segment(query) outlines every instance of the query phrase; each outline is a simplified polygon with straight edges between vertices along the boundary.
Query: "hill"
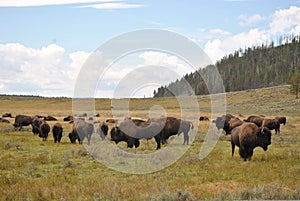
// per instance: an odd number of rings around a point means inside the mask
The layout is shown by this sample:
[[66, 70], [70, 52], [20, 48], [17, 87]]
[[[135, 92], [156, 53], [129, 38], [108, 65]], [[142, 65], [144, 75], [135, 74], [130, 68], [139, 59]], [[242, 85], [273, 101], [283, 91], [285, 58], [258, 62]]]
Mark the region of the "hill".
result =
[[[240, 49], [216, 62], [215, 66], [217, 67], [222, 78], [226, 92], [233, 91], [237, 91], [282, 85], [289, 84], [289, 80], [295, 73], [300, 72], [300, 36], [295, 37], [291, 36], [282, 39], [278, 42], [286, 41], [286, 43], [278, 46], [274, 46], [274, 41], [267, 45], [255, 46], [251, 48]], [[201, 75], [206, 76], [209, 72], [211, 66], [207, 66], [207, 67], [186, 75], [179, 80], [173, 82], [166, 86], [162, 86], [158, 89], [154, 91], [154, 97], [163, 97], [174, 96], [170, 91], [175, 91], [181, 93], [184, 81], [188, 82], [194, 90], [195, 94], [198, 95], [209, 94], [206, 85], [203, 80]]]

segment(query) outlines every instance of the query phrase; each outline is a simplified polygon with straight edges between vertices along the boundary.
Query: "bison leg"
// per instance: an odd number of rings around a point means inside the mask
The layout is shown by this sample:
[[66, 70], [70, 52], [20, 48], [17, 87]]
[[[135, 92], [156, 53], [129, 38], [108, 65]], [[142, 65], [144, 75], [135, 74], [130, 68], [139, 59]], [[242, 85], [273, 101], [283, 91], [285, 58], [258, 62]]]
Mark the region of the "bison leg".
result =
[[189, 142], [189, 137], [188, 133], [184, 132], [184, 140], [183, 145], [185, 145], [185, 142], [188, 146]]
[[232, 147], [232, 156], [234, 156], [234, 154], [235, 144], [233, 143], [231, 143]]
[[244, 159], [245, 162], [247, 159], [247, 154], [245, 150], [246, 149], [244, 149], [240, 147], [239, 152], [240, 157]]
[[157, 150], [161, 148], [161, 139], [159, 135], [157, 135], [154, 137], [157, 144]]

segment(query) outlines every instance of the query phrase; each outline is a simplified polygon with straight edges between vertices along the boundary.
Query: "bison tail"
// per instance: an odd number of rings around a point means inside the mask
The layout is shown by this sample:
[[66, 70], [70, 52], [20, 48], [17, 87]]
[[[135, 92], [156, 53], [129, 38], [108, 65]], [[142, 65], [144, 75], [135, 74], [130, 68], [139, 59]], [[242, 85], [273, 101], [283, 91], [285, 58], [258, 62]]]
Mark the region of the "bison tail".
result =
[[191, 129], [194, 129], [194, 126], [192, 122], [190, 122], [191, 126]]

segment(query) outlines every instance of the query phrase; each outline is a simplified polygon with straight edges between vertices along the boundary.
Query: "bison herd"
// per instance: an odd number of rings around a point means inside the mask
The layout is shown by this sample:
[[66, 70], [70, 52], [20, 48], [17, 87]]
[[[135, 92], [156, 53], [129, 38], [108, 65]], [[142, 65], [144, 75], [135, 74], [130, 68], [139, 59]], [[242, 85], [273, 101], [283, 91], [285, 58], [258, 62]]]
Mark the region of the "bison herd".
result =
[[280, 124], [286, 125], [286, 117], [275, 117], [274, 119], [266, 118], [263, 116], [250, 116], [246, 119], [242, 120], [230, 114], [226, 114], [216, 118], [215, 122], [217, 129], [223, 129], [227, 135], [231, 134], [232, 156], [234, 155], [235, 146], [239, 146], [239, 155], [246, 161], [247, 159], [250, 160], [253, 154], [254, 148], [258, 147], [262, 147], [265, 152], [271, 143], [271, 130], [275, 130], [275, 134], [280, 134]]
[[[139, 139], [149, 139], [154, 138], [156, 143], [156, 149], [160, 149], [162, 144], [166, 144], [168, 139], [173, 135], [178, 135], [183, 133], [184, 137], [184, 144], [189, 144], [189, 131], [194, 128], [192, 122], [172, 117], [151, 118], [147, 120], [126, 118], [120, 123], [114, 119], [108, 119], [96, 128], [94, 122], [91, 122], [92, 118], [87, 118], [86, 114], [79, 117], [67, 116], [62, 120], [67, 121], [73, 124], [70, 133], [68, 134], [71, 144], [77, 141], [81, 144], [86, 137], [87, 143], [90, 144], [94, 132], [99, 135], [100, 139], [105, 140], [109, 130], [107, 123], [112, 123], [116, 124], [110, 129], [111, 140], [117, 144], [122, 141], [127, 143], [127, 148], [138, 148], [140, 144]], [[262, 147], [265, 152], [271, 143], [271, 131], [275, 129], [275, 134], [280, 134], [280, 125], [286, 125], [286, 117], [275, 117], [274, 119], [266, 118], [263, 116], [250, 116], [242, 120], [239, 118], [230, 114], [226, 114], [218, 117], [213, 121], [218, 129], [223, 129], [226, 135], [231, 134], [232, 157], [234, 154], [235, 146], [239, 146], [239, 156], [245, 160], [250, 160], [253, 154], [253, 150], [257, 147]], [[58, 122], [53, 125], [51, 129], [47, 121], [57, 121], [56, 118], [49, 116], [45, 117], [37, 115], [36, 116], [16, 115], [13, 126], [21, 130], [23, 126], [27, 126], [31, 125], [33, 134], [38, 135], [43, 141], [47, 140], [48, 134], [52, 131], [54, 142], [61, 142], [63, 134], [63, 129], [62, 124]], [[209, 117], [201, 116], [198, 121], [209, 121]], [[5, 117], [9, 117], [14, 118], [9, 114], [5, 114]]]
[[[160, 149], [162, 144], [166, 144], [168, 139], [173, 135], [178, 135], [183, 133], [184, 137], [184, 141], [183, 144], [189, 144], [189, 131], [194, 128], [192, 122], [172, 117], [163, 117], [159, 118], [152, 118], [147, 120], [126, 118], [119, 125], [115, 124], [110, 131], [111, 136], [111, 140], [115, 142], [116, 144], [122, 141], [126, 142], [128, 148], [136, 147], [140, 146], [139, 139], [148, 139], [154, 138], [157, 144], [156, 149]], [[108, 134], [109, 128], [107, 123], [113, 122], [116, 123], [117, 121], [109, 119], [102, 123], [96, 128], [92, 119], [85, 116], [76, 117], [68, 116], [62, 119], [73, 124], [70, 132], [68, 135], [71, 143], [76, 143], [77, 140], [82, 145], [83, 140], [87, 138], [87, 143], [90, 144], [94, 132], [99, 135], [100, 139], [104, 140]], [[52, 131], [54, 142], [60, 142], [63, 135], [63, 128], [60, 122], [55, 123], [51, 129], [47, 121], [51, 121], [53, 118], [45, 117], [37, 115], [36, 116], [16, 115], [13, 126], [17, 129], [21, 130], [23, 126], [27, 126], [31, 125], [33, 134], [38, 135], [43, 141], [47, 140], [48, 135], [52, 129]]]

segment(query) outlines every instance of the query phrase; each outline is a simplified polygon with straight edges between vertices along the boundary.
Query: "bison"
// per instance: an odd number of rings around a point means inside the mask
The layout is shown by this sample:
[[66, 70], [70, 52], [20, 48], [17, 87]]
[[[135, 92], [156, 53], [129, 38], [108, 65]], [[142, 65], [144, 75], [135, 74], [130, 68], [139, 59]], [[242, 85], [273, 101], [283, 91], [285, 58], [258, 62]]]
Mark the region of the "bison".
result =
[[81, 145], [85, 137], [88, 139], [88, 145], [90, 145], [90, 142], [92, 134], [94, 130], [94, 128], [93, 124], [86, 122], [85, 121], [80, 119], [76, 119], [73, 124], [73, 126], [72, 130], [69, 134], [69, 138], [71, 142], [72, 143], [76, 143], [76, 140], [78, 140], [78, 141]]
[[57, 119], [56, 118], [51, 116], [48, 116], [43, 118], [45, 119], [43, 120], [48, 121], [57, 121]]
[[232, 132], [232, 128], [233, 130], [234, 128], [239, 126], [243, 124], [245, 122], [241, 120], [240, 119], [235, 117], [236, 118], [231, 118], [229, 122], [227, 123], [229, 123], [229, 127]]
[[242, 125], [237, 127], [233, 129], [231, 135], [232, 155], [233, 157], [234, 153], [235, 145], [239, 147], [239, 156], [245, 160], [243, 161], [250, 160], [253, 154], [254, 147], [255, 148], [259, 146], [262, 147], [264, 151], [266, 151], [271, 143], [271, 131], [266, 127], [258, 127], [253, 123], [243, 123]]
[[279, 123], [285, 125], [286, 123], [286, 117], [276, 117], [273, 119], [279, 122]]
[[57, 123], [54, 124], [52, 128], [52, 132], [54, 140], [54, 143], [58, 142], [59, 143], [60, 143], [62, 136], [63, 132], [63, 128], [61, 124], [57, 122]]
[[209, 118], [206, 116], [200, 116], [199, 121], [209, 121]]
[[0, 123], [10, 123], [10, 121], [6, 119], [0, 118]]
[[163, 128], [160, 123], [140, 120], [135, 120], [127, 119], [123, 122], [111, 132], [111, 139], [117, 143], [120, 141], [124, 141], [127, 142], [127, 146], [132, 149], [133, 145], [137, 148], [139, 146], [139, 142], [137, 144], [136, 140], [143, 139], [150, 139], [154, 137], [157, 144], [157, 149], [161, 149], [161, 132]]
[[278, 134], [276, 133], [280, 134], [280, 125], [279, 121], [277, 121], [273, 119], [271, 119], [265, 118], [262, 123], [262, 127], [266, 127], [270, 129], [271, 130], [275, 130], [275, 134]]
[[63, 120], [64, 121], [73, 121], [74, 119], [74, 117], [72, 116], [66, 116], [68, 117], [64, 117]]
[[188, 132], [189, 134], [190, 129], [193, 129], [193, 125], [192, 122], [175, 118], [176, 117], [164, 117], [160, 118], [153, 118], [148, 121], [150, 121], [159, 123], [163, 128], [161, 132], [161, 140], [162, 144], [165, 144], [171, 135], [180, 135], [182, 132], [184, 135], [184, 140], [183, 144], [185, 144], [185, 142], [188, 146], [189, 141], [189, 137]]
[[243, 121], [247, 122], [250, 122], [255, 124], [259, 127], [263, 126], [262, 125], [262, 121], [265, 119], [261, 116], [257, 116], [254, 115], [250, 116], [246, 119]]
[[111, 130], [110, 135], [111, 133], [111, 140], [115, 142], [117, 144], [122, 141], [126, 142], [127, 143], [127, 147], [129, 148], [133, 148], [134, 145], [136, 149], [138, 146], [139, 148], [140, 143], [138, 139], [135, 138], [128, 135], [121, 131], [119, 127], [113, 127]]
[[108, 133], [109, 128], [108, 127], [106, 123], [104, 121], [100, 127], [100, 124], [97, 130], [97, 134], [99, 134], [101, 139], [104, 140]]
[[32, 121], [32, 125], [33, 129], [32, 130], [34, 134], [38, 134], [39, 137], [43, 139], [43, 141], [46, 141], [48, 136], [48, 134], [50, 131], [50, 127], [48, 123], [44, 120], [37, 117], [37, 116], [35, 117], [34, 117]]
[[220, 130], [218, 129], [223, 129], [225, 131], [226, 135], [229, 135], [231, 132], [231, 130], [229, 126], [229, 122], [231, 118], [235, 118], [236, 117], [230, 114], [225, 114], [227, 115], [222, 115], [221, 117], [217, 117], [215, 121], [217, 129]]
[[106, 119], [106, 123], [117, 123], [118, 121], [119, 120], [112, 118], [108, 118], [110, 119]]
[[22, 126], [28, 126], [32, 124], [33, 118], [33, 117], [25, 115], [18, 115], [15, 117], [15, 121], [13, 125], [16, 128], [20, 127], [19, 128], [20, 131], [22, 128]]
[[2, 118], [9, 117], [9, 118], [13, 118], [11, 113], [4, 113], [2, 116]]

